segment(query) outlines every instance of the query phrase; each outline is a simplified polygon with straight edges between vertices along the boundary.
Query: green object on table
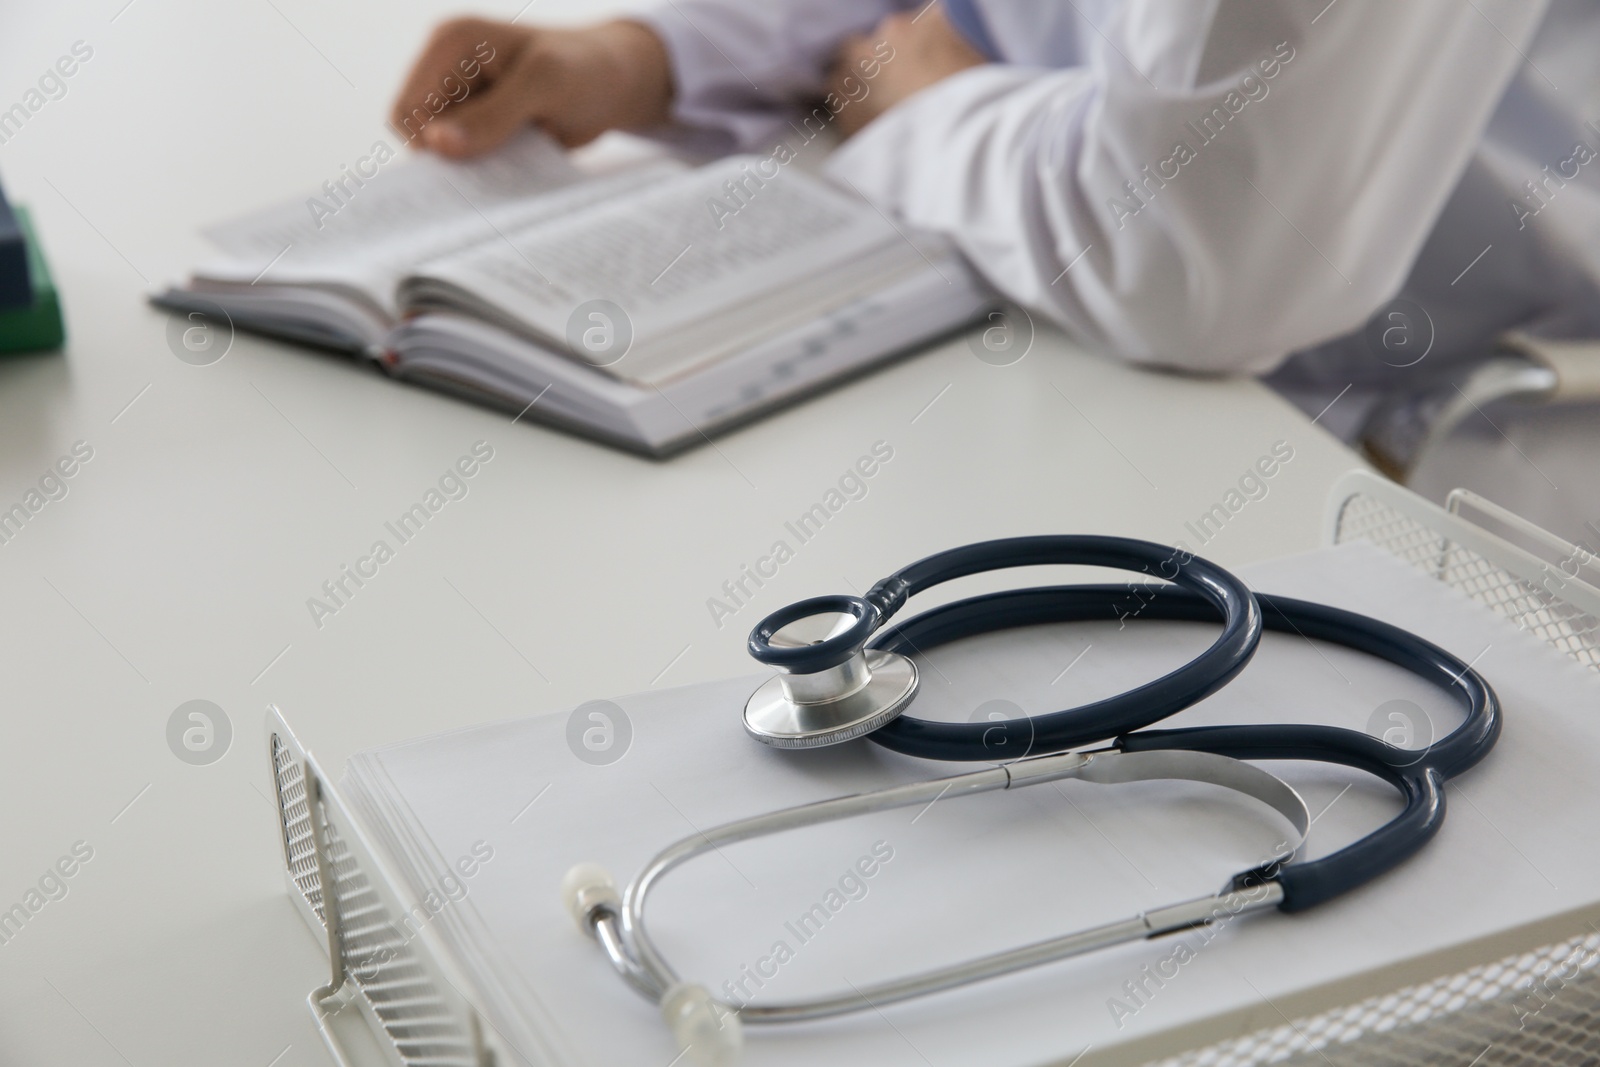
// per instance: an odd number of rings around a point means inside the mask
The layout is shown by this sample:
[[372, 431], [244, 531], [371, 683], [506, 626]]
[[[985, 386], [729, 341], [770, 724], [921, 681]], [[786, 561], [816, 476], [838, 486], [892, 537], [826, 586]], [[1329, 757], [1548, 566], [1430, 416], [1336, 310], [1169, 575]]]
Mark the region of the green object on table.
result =
[[59, 299], [27, 211], [17, 206], [15, 212], [26, 242], [28, 263], [33, 293], [32, 306], [0, 311], [0, 352], [16, 352], [55, 349], [63, 346], [65, 334]]

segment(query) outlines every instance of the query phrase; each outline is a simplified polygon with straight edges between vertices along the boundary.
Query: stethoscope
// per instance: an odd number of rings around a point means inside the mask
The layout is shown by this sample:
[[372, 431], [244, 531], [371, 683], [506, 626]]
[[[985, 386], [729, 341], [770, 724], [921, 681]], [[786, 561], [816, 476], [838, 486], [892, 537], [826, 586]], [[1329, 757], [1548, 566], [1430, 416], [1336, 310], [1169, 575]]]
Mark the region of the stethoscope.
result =
[[[816, 748], [862, 737], [901, 753], [930, 759], [1000, 763], [987, 769], [781, 809], [708, 829], [674, 843], [651, 859], [621, 894], [605, 871], [587, 863], [569, 870], [562, 892], [577, 926], [600, 943], [619, 975], [659, 1007], [680, 1045], [702, 1064], [727, 1063], [742, 1045], [742, 1026], [817, 1019], [873, 1008], [1100, 949], [1270, 908], [1302, 911], [1363, 885], [1420, 851], [1443, 824], [1445, 781], [1476, 764], [1493, 747], [1502, 726], [1497, 696], [1471, 666], [1415, 634], [1366, 616], [1306, 601], [1254, 593], [1228, 571], [1183, 551], [1129, 538], [1062, 535], [993, 540], [930, 555], [878, 582], [865, 596], [823, 596], [795, 603], [764, 618], [748, 636], [751, 655], [779, 671], [746, 702], [743, 727], [759, 742], [787, 749]], [[1111, 923], [833, 995], [791, 1002], [730, 1004], [680, 977], [651, 938], [645, 920], [646, 897], [663, 875], [699, 855], [740, 841], [864, 814], [1070, 778], [1104, 784], [1160, 779], [1204, 781], [1250, 797], [1280, 815], [1295, 831], [1263, 862], [1234, 876], [1220, 891]], [[976, 634], [1047, 623], [1115, 619], [1217, 622], [1222, 629], [1208, 649], [1176, 670], [1134, 689], [1081, 707], [1004, 722], [953, 723], [917, 719], [905, 713], [917, 693], [918, 675], [910, 655]], [[1422, 749], [1401, 749], [1369, 734], [1328, 726], [1285, 724], [1146, 729], [1222, 688], [1248, 664], [1264, 628], [1338, 644], [1390, 661], [1449, 692], [1466, 714], [1455, 731]], [[1402, 812], [1362, 839], [1315, 861], [1291, 862], [1312, 822], [1304, 801], [1290, 785], [1247, 760], [1314, 761], [1352, 766], [1389, 782], [1405, 801]], [[1127, 570], [1163, 579], [1167, 584], [1048, 586], [1010, 590], [956, 600], [886, 627], [908, 599], [942, 582], [986, 571], [1035, 565], [1082, 565]]]

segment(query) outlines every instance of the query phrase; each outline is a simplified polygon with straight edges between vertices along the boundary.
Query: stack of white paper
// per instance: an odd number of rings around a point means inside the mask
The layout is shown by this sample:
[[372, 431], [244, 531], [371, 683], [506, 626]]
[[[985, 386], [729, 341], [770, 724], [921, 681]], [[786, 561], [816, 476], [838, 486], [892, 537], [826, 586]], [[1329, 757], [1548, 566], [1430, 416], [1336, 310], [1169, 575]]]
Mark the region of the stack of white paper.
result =
[[[1253, 587], [1359, 610], [1417, 631], [1477, 665], [1505, 703], [1504, 738], [1484, 763], [1449, 786], [1449, 819], [1421, 856], [1371, 885], [1310, 913], [1250, 915], [1219, 930], [1138, 943], [967, 988], [826, 1022], [746, 1029], [746, 1064], [1125, 1064], [1228, 1037], [1583, 931], [1600, 906], [1600, 857], [1589, 847], [1592, 768], [1600, 751], [1600, 679], [1476, 604], [1363, 543], [1247, 568]], [[738, 716], [757, 677], [633, 696], [565, 713], [482, 726], [364, 753], [350, 761], [344, 788], [415, 894], [449, 899], [432, 922], [476, 984], [492, 1027], [529, 1063], [669, 1065], [678, 1052], [654, 1008], [626, 986], [562, 910], [560, 877], [578, 861], [600, 861], [623, 882], [668, 843], [720, 822], [796, 803], [964, 769], [903, 758], [866, 743], [802, 754], [766, 749], [744, 736]], [[1213, 891], [1273, 848], [1281, 828], [1256, 804], [1210, 786], [1164, 783], [1109, 787], [1071, 781], [882, 814], [725, 849], [668, 876], [652, 897], [652, 933], [682, 975], [724, 995], [727, 985], [771, 1002], [839, 990], [1065, 932]], [[965, 720], [1016, 706], [1032, 714], [1078, 704], [1154, 677], [1205, 646], [1215, 629], [1201, 625], [1109, 622], [1006, 631], [932, 652], [915, 714]], [[1419, 705], [1444, 733], [1460, 720], [1448, 697], [1387, 664], [1334, 647], [1270, 634], [1253, 663], [1233, 685], [1168, 724], [1292, 721], [1387, 729], [1396, 700]], [[1356, 773], [1321, 765], [1275, 764], [1317, 814], [1307, 855], [1323, 855], [1369, 831], [1399, 808], [1389, 787]]]

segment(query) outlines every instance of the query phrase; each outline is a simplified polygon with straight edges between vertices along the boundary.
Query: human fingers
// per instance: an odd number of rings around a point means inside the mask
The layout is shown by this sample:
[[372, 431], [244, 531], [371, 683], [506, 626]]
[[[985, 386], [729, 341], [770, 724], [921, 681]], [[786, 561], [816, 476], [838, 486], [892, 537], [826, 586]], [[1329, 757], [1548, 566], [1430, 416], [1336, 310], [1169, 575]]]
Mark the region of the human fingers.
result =
[[465, 18], [448, 21], [436, 28], [421, 51], [391, 109], [390, 124], [407, 141], [420, 139], [425, 147], [435, 147], [432, 141], [452, 141], [449, 129], [434, 122], [441, 114], [459, 107], [468, 97], [493, 95], [504, 88], [505, 75], [517, 56], [526, 50], [535, 31], [481, 19]]

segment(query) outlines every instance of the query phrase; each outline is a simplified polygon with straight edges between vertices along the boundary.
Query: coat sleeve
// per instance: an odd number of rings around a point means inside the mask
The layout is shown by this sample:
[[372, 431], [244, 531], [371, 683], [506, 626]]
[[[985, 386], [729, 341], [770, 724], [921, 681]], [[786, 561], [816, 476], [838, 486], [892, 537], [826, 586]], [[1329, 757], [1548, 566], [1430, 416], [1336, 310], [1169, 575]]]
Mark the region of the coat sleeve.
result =
[[951, 236], [977, 268], [1007, 296], [1052, 318], [1085, 342], [1140, 362], [1194, 370], [1263, 372], [1294, 350], [1355, 329], [1400, 286], [1457, 182], [1543, 14], [1544, 5], [1420, 0], [1403, 4], [1325, 3], [1302, 0], [1126, 0], [1102, 24], [1086, 65], [1057, 71], [991, 64], [961, 72], [893, 107], [844, 145], [829, 170], [905, 223]]
[[664, 40], [674, 72], [676, 136], [708, 149], [724, 151], [768, 148], [791, 131], [788, 124], [806, 109], [803, 105], [822, 96], [824, 75], [843, 37], [871, 31], [885, 16], [906, 5], [904, 0], [667, 0], [659, 6], [632, 17], [652, 28]]

